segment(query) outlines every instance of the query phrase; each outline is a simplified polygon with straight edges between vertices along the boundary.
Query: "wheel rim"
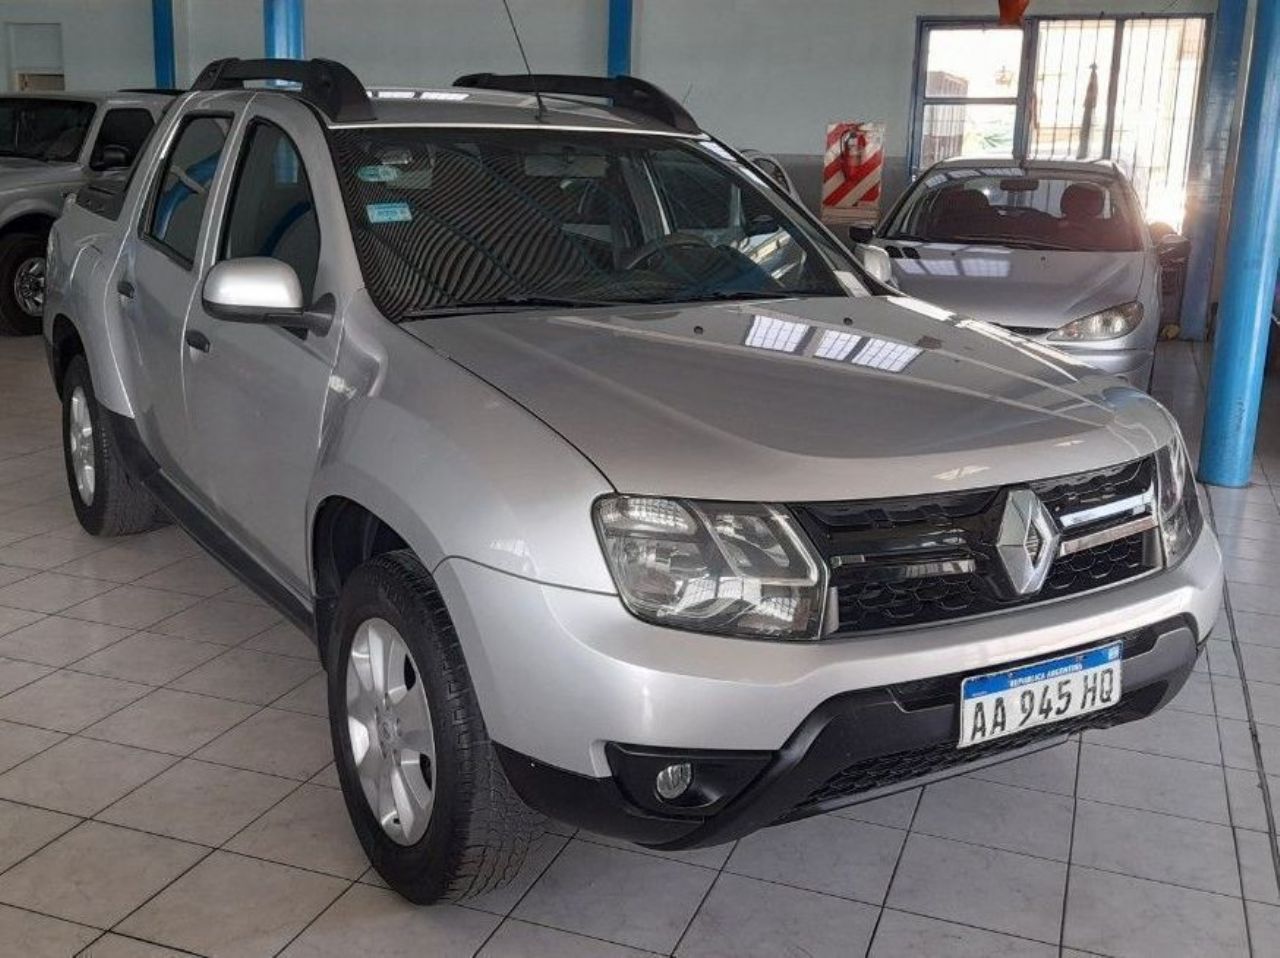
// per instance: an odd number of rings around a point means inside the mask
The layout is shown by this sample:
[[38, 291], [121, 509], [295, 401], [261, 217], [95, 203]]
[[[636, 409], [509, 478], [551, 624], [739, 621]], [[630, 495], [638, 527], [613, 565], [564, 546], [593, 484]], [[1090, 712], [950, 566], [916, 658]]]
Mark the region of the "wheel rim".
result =
[[420, 670], [401, 634], [386, 620], [374, 618], [359, 625], [351, 646], [346, 672], [346, 707], [351, 757], [368, 805], [385, 833], [398, 844], [409, 845], [419, 840], [427, 829], [434, 805], [436, 758], [432, 722]]
[[30, 257], [19, 264], [14, 274], [13, 289], [15, 299], [20, 309], [29, 316], [38, 318], [42, 316], [45, 293], [45, 279], [46, 265], [44, 257]]
[[94, 441], [92, 420], [88, 400], [83, 388], [77, 386], [71, 394], [68, 422], [68, 445], [78, 494], [85, 505], [92, 505], [95, 489]]

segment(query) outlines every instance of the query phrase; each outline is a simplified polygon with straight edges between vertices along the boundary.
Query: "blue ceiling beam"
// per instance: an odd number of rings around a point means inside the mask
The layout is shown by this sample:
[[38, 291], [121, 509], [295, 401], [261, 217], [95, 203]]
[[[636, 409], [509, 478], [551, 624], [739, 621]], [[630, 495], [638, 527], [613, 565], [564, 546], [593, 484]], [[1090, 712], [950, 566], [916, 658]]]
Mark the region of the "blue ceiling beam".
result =
[[609, 0], [608, 13], [607, 57], [607, 71], [609, 76], [627, 75], [631, 74], [633, 18], [633, 0]]
[[165, 89], [171, 89], [177, 87], [174, 39], [174, 22], [172, 0], [152, 0], [153, 54], [155, 87]]

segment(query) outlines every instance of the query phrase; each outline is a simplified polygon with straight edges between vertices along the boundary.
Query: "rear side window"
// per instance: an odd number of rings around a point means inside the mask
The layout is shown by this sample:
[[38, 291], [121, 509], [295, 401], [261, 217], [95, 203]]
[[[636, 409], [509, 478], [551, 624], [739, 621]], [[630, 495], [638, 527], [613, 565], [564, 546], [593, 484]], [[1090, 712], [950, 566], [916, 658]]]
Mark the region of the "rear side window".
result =
[[97, 168], [101, 165], [104, 149], [109, 146], [119, 147], [125, 151], [130, 165], [135, 161], [154, 124], [154, 120], [148, 110], [136, 108], [120, 108], [111, 110], [105, 114], [94, 144], [90, 162], [92, 167]]
[[272, 257], [289, 264], [297, 272], [306, 301], [311, 300], [320, 251], [320, 238], [315, 204], [305, 168], [294, 144], [282, 130], [270, 123], [258, 121], [251, 128], [241, 157], [223, 234], [221, 258]]
[[209, 191], [218, 167], [231, 121], [227, 116], [194, 116], [185, 121], [164, 164], [151, 205], [146, 234], [188, 267], [193, 263]]

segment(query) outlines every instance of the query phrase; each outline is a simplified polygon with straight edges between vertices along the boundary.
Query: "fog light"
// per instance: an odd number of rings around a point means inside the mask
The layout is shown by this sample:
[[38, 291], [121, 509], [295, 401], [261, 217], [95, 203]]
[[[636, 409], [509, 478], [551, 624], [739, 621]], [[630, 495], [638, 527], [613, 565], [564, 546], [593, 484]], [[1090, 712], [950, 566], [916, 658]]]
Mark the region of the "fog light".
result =
[[659, 797], [666, 801], [672, 801], [680, 797], [690, 786], [692, 779], [692, 772], [691, 765], [687, 762], [669, 765], [659, 771], [655, 779], [655, 789]]

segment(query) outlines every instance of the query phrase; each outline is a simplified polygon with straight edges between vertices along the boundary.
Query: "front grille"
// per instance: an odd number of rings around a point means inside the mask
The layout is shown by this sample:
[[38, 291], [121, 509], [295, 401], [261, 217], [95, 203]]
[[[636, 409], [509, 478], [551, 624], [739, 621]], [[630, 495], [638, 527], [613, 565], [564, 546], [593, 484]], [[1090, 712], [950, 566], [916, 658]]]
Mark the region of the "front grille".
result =
[[[1009, 488], [991, 488], [960, 493], [845, 503], [811, 503], [792, 506], [793, 512], [830, 564], [838, 617], [837, 634], [850, 634], [949, 621], [1075, 595], [1123, 582], [1157, 568], [1161, 558], [1155, 531], [1150, 529], [1054, 558], [1042, 588], [1026, 596], [1014, 591], [997, 553], [996, 542]], [[1153, 489], [1154, 463], [1148, 458], [1100, 470], [1032, 483], [1031, 488], [1062, 531], [1062, 517], [1148, 494]], [[1099, 532], [1132, 518], [1131, 512], [1070, 528], [1063, 535]]]

